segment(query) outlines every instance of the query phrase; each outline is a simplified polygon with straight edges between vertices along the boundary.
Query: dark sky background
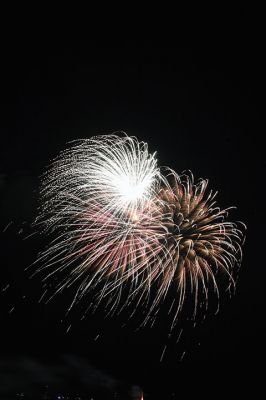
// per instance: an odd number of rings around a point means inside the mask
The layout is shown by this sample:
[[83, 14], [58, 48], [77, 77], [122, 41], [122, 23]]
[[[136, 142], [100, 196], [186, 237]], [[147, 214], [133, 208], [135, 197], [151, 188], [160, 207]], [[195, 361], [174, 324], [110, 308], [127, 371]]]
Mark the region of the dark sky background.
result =
[[[265, 363], [264, 348], [265, 289], [264, 182], [264, 125], [265, 69], [261, 42], [257, 40], [223, 42], [205, 45], [172, 47], [146, 42], [139, 46], [131, 41], [120, 47], [97, 45], [85, 40], [35, 38], [27, 39], [18, 37], [2, 47], [0, 146], [0, 206], [1, 258], [0, 289], [11, 286], [0, 294], [1, 339], [0, 344], [0, 399], [7, 390], [46, 384], [86, 389], [90, 385], [113, 388], [117, 385], [139, 384], [155, 398], [163, 393], [174, 391], [189, 398], [199, 393], [211, 398], [214, 392], [236, 394], [242, 389], [256, 391], [264, 387], [261, 364]], [[179, 172], [188, 169], [192, 170], [196, 178], [209, 178], [211, 187], [219, 191], [218, 201], [223, 208], [236, 204], [237, 210], [232, 212], [231, 218], [244, 221], [248, 227], [247, 238], [244, 248], [244, 257], [235, 295], [231, 300], [224, 295], [219, 315], [210, 314], [204, 323], [193, 329], [189, 325], [184, 331], [180, 343], [176, 346], [170, 345], [161, 363], [160, 358], [167, 336], [163, 320], [153, 329], [135, 332], [132, 327], [121, 329], [119, 319], [107, 320], [100, 313], [80, 321], [78, 309], [71, 317], [63, 317], [71, 297], [68, 292], [47, 305], [38, 302], [40, 295], [40, 281], [28, 279], [24, 269], [33, 261], [44, 243], [40, 238], [23, 239], [36, 212], [39, 177], [47, 163], [71, 140], [109, 133], [120, 129], [147, 142], [151, 151], [157, 151], [159, 164], [169, 166]]]

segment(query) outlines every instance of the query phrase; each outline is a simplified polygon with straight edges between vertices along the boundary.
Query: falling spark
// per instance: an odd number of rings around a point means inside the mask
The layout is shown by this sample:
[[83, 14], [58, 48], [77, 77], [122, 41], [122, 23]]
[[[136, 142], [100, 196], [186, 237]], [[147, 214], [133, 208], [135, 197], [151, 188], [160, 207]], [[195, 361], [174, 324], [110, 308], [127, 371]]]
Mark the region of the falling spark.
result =
[[10, 284], [7, 284], [1, 291], [1, 292], [5, 292], [10, 286]]
[[7, 231], [7, 230], [11, 225], [12, 223], [13, 225], [13, 221], [10, 221], [5, 227], [3, 230], [3, 233]]
[[161, 363], [164, 357], [165, 352], [167, 348], [167, 345], [165, 345], [160, 358], [160, 361]]

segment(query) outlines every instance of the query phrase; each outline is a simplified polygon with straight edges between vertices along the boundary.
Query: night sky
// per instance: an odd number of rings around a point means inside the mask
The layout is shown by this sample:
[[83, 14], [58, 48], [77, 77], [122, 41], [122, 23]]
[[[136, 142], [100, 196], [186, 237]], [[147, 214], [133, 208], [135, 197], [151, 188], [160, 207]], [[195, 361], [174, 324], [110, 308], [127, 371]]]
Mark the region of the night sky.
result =
[[[138, 384], [155, 398], [163, 393], [174, 393], [191, 398], [198, 394], [211, 398], [215, 393], [239, 394], [242, 389], [254, 392], [264, 387], [260, 362], [265, 363], [264, 351], [265, 333], [263, 326], [265, 314], [265, 289], [264, 184], [263, 165], [265, 149], [262, 138], [265, 133], [264, 115], [265, 73], [261, 43], [257, 40], [220, 42], [215, 44], [171, 47], [147, 42], [140, 44], [130, 41], [120, 46], [106, 46], [83, 40], [36, 37], [18, 37], [2, 47], [0, 146], [0, 194], [1, 270], [0, 289], [9, 288], [0, 294], [1, 339], [0, 344], [0, 399], [5, 398], [4, 392], [48, 384], [54, 387], [87, 391], [90, 386], [111, 389]], [[231, 213], [231, 219], [244, 221], [248, 227], [242, 266], [233, 299], [222, 294], [220, 312], [215, 316], [210, 312], [205, 321], [193, 329], [190, 323], [183, 321], [185, 327], [179, 344], [175, 346], [171, 343], [164, 359], [160, 361], [167, 335], [163, 318], [155, 328], [135, 332], [133, 322], [123, 329], [119, 318], [104, 318], [101, 312], [80, 321], [80, 309], [65, 318], [65, 312], [71, 300], [71, 293], [64, 293], [47, 305], [38, 302], [41, 294], [41, 284], [38, 278], [30, 279], [24, 269], [32, 263], [45, 244], [45, 238], [33, 237], [24, 240], [37, 209], [39, 177], [50, 160], [73, 139], [88, 138], [96, 134], [107, 134], [121, 130], [148, 142], [151, 151], [157, 151], [159, 165], [169, 166], [178, 172], [192, 170], [196, 178], [209, 178], [211, 187], [219, 192], [217, 199], [221, 207], [238, 206]]]

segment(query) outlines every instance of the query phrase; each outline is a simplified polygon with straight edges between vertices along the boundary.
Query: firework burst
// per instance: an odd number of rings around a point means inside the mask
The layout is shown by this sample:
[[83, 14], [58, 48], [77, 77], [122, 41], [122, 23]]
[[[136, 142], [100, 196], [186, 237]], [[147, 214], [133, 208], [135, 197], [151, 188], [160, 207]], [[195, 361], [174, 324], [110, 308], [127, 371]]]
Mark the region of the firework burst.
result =
[[[188, 288], [194, 295], [196, 312], [199, 293], [203, 293], [207, 302], [210, 286], [218, 295], [217, 273], [222, 272], [228, 279], [228, 287], [234, 285], [233, 269], [239, 266], [241, 261], [242, 230], [239, 225], [227, 221], [228, 210], [222, 210], [215, 205], [215, 193], [207, 192], [207, 180], [201, 180], [195, 184], [192, 175], [177, 175], [174, 171], [167, 169], [163, 171], [157, 167], [156, 154], [149, 154], [147, 144], [139, 142], [135, 137], [108, 135], [76, 142], [53, 162], [43, 177], [41, 191], [41, 208], [36, 224], [45, 234], [53, 235], [53, 240], [47, 249], [40, 254], [38, 261], [41, 265], [38, 270], [46, 271], [45, 282], [65, 271], [64, 277], [56, 287], [54, 293], [59, 292], [75, 283], [78, 287], [72, 304], [78, 301], [89, 291], [93, 289], [96, 294], [95, 299], [96, 306], [105, 300], [112, 312], [120, 310], [134, 300], [138, 306], [141, 302], [147, 304], [147, 317], [151, 314], [165, 297], [170, 287], [176, 287], [177, 305], [175, 315], [181, 310]], [[155, 287], [155, 296], [149, 295]]]

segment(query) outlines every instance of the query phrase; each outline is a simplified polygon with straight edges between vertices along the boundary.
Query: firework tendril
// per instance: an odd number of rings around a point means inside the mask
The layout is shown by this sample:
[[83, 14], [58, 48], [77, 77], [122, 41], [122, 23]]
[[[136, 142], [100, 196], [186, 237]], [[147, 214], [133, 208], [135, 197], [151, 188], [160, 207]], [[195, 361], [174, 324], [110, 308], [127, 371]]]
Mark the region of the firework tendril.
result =
[[[168, 292], [174, 287], [177, 301], [175, 315], [181, 311], [187, 292], [193, 295], [196, 313], [199, 296], [203, 294], [207, 304], [209, 288], [219, 296], [217, 277], [221, 272], [227, 279], [228, 287], [234, 287], [234, 271], [240, 267], [242, 253], [243, 229], [240, 223], [228, 222], [228, 209], [223, 210], [218, 207], [215, 200], [216, 193], [207, 190], [208, 181], [203, 179], [195, 183], [191, 173], [180, 175], [168, 168], [160, 169], [157, 165], [156, 154], [150, 154], [146, 143], [140, 142], [134, 137], [110, 135], [74, 142], [70, 148], [62, 152], [51, 164], [42, 179], [40, 212], [35, 225], [44, 233], [52, 236], [51, 244], [38, 256], [38, 271], [45, 271], [45, 282], [64, 271], [64, 277], [54, 289], [55, 294], [74, 284], [78, 286], [72, 305], [79, 301], [88, 291], [93, 290], [96, 295], [94, 299], [96, 306], [105, 300], [111, 312], [117, 312], [135, 300], [137, 305], [148, 304], [147, 317], [165, 299]], [[153, 289], [156, 294], [151, 296]]]

